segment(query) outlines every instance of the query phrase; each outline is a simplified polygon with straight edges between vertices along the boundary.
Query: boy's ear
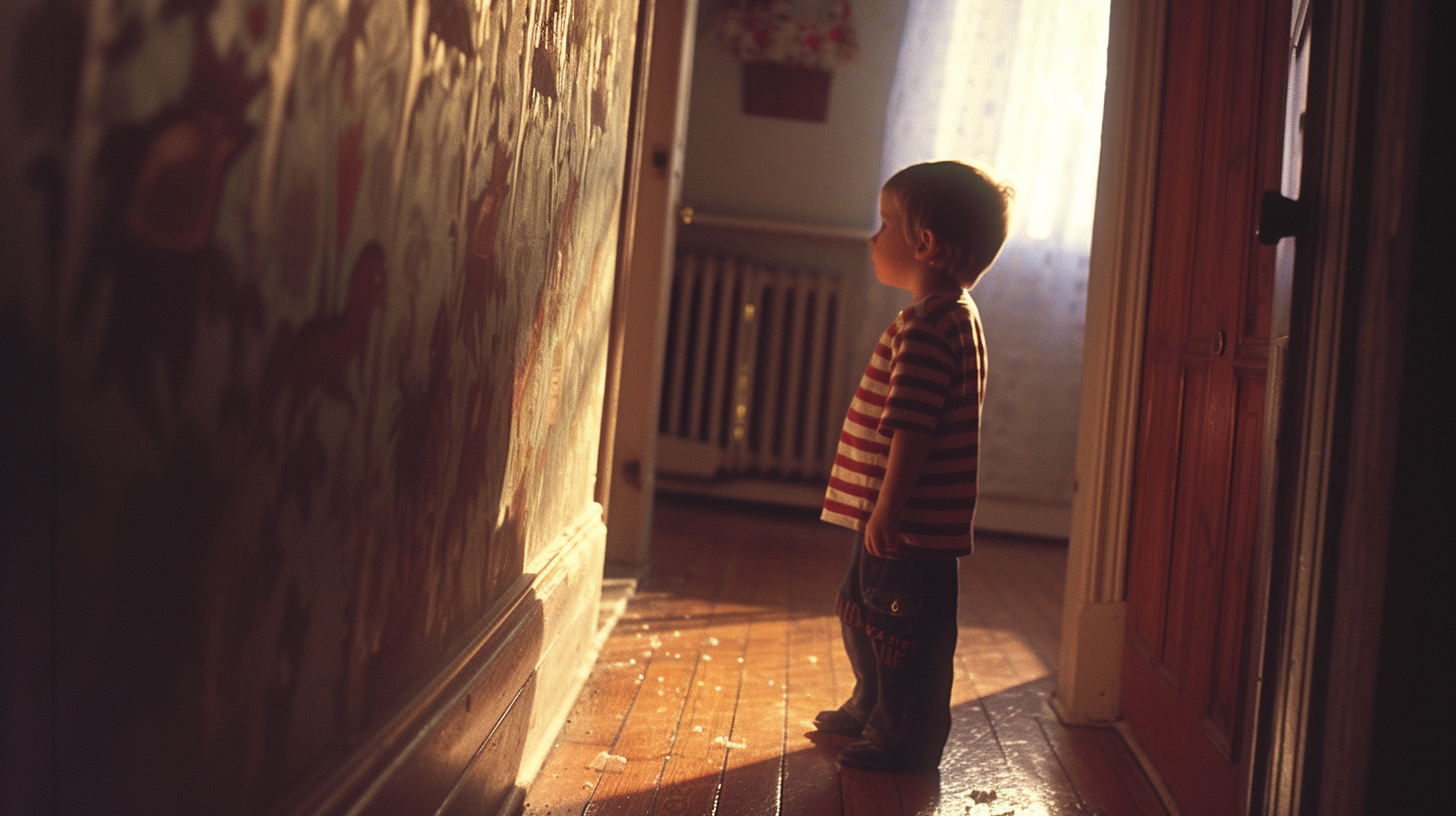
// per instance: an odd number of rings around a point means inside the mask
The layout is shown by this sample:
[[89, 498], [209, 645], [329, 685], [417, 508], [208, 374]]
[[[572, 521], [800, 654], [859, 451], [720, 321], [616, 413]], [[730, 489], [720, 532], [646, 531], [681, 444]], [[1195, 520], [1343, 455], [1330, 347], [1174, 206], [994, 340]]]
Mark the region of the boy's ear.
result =
[[934, 261], [940, 254], [939, 242], [933, 232], [927, 228], [922, 228], [917, 235], [917, 240], [914, 254], [916, 259], [922, 261]]

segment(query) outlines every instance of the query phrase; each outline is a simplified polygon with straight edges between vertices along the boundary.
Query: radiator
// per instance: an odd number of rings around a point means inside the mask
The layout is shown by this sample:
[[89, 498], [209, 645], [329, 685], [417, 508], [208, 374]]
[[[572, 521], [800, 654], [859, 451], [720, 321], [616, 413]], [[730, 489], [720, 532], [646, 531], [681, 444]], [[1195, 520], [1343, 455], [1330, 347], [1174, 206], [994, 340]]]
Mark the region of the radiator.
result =
[[840, 404], [838, 352], [842, 303], [840, 278], [832, 274], [778, 267], [743, 258], [684, 251], [676, 258], [670, 306], [659, 426], [658, 465], [659, 473], [708, 479], [747, 478], [795, 481], [823, 481], [832, 463], [844, 406]]

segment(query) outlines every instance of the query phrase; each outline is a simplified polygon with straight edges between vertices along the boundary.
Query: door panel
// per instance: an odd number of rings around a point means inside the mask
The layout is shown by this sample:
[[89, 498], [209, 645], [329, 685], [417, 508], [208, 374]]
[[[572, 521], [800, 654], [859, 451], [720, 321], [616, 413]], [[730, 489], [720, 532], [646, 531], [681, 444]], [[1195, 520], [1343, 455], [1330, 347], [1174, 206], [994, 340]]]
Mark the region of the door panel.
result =
[[1121, 711], [1187, 814], [1243, 813], [1249, 761], [1244, 750], [1250, 689], [1249, 586], [1257, 517], [1275, 251], [1258, 243], [1254, 231], [1258, 193], [1279, 185], [1290, 0], [1190, 0], [1170, 3], [1167, 61], [1139, 431], [1128, 569], [1128, 649], [1124, 650]]
[[[1176, 453], [1181, 429], [1180, 425], [1184, 378], [1177, 365], [1162, 361], [1149, 360], [1144, 369], [1143, 388], [1163, 395], [1163, 399], [1153, 402], [1144, 402], [1141, 439], [1149, 436], [1150, 428], [1159, 429], [1159, 438], [1174, 451], [1175, 455], [1140, 462], [1138, 497], [1142, 512], [1133, 517], [1128, 566], [1128, 586], [1159, 586], [1165, 584], [1171, 550], [1165, 547], [1143, 547], [1142, 543], [1160, 540], [1159, 532], [1170, 528], [1174, 489], [1177, 483], [1174, 473], [1178, 463]], [[1147, 659], [1156, 654], [1159, 663], [1163, 654], [1162, 637], [1167, 598], [1163, 593], [1129, 593], [1127, 601], [1127, 635], [1129, 644]]]
[[[1231, 473], [1221, 587], [1240, 589], [1249, 585], [1252, 546], [1256, 533], [1257, 496], [1253, 488], [1259, 484], [1263, 435], [1262, 415], [1265, 402], [1265, 378], [1263, 369], [1236, 370], [1236, 413], [1234, 418]], [[1217, 733], [1227, 746], [1239, 745], [1242, 740], [1241, 715], [1245, 708], [1246, 675], [1244, 657], [1247, 642], [1246, 603], [1232, 602], [1232, 593], [1220, 592], [1216, 598], [1219, 604], [1209, 680], [1212, 691], [1205, 716], [1211, 733]], [[1233, 750], [1229, 746], [1224, 752], [1232, 758]]]

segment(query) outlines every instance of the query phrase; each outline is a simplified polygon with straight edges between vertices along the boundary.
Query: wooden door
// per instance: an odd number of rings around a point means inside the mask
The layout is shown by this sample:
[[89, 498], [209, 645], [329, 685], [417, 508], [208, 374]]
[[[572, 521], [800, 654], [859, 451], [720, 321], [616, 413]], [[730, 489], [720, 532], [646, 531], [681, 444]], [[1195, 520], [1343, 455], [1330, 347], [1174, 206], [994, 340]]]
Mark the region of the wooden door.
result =
[[1170, 7], [1150, 290], [1128, 562], [1127, 642], [1123, 657], [1121, 704], [1123, 715], [1186, 814], [1244, 813], [1249, 766], [1247, 733], [1252, 724], [1250, 590], [1260, 482], [1275, 266], [1275, 251], [1255, 240], [1258, 193], [1279, 188], [1290, 0], [1173, 0]]

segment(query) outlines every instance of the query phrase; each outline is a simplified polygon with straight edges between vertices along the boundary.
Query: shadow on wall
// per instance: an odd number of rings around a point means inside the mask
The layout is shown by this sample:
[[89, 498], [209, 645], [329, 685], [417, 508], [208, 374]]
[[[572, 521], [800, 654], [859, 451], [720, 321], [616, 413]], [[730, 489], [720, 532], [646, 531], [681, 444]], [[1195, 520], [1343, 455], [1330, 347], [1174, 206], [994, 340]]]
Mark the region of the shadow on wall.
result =
[[47, 348], [42, 325], [11, 303], [0, 304], [0, 382], [5, 382], [4, 413], [0, 420], [0, 548], [0, 678], [3, 683], [3, 708], [0, 712], [0, 813], [40, 813], [49, 811], [49, 792], [44, 782], [54, 778], [50, 741], [54, 671], [49, 657], [52, 645], [52, 592], [53, 570], [51, 547], [53, 464], [51, 454], [53, 415], [52, 349]]

